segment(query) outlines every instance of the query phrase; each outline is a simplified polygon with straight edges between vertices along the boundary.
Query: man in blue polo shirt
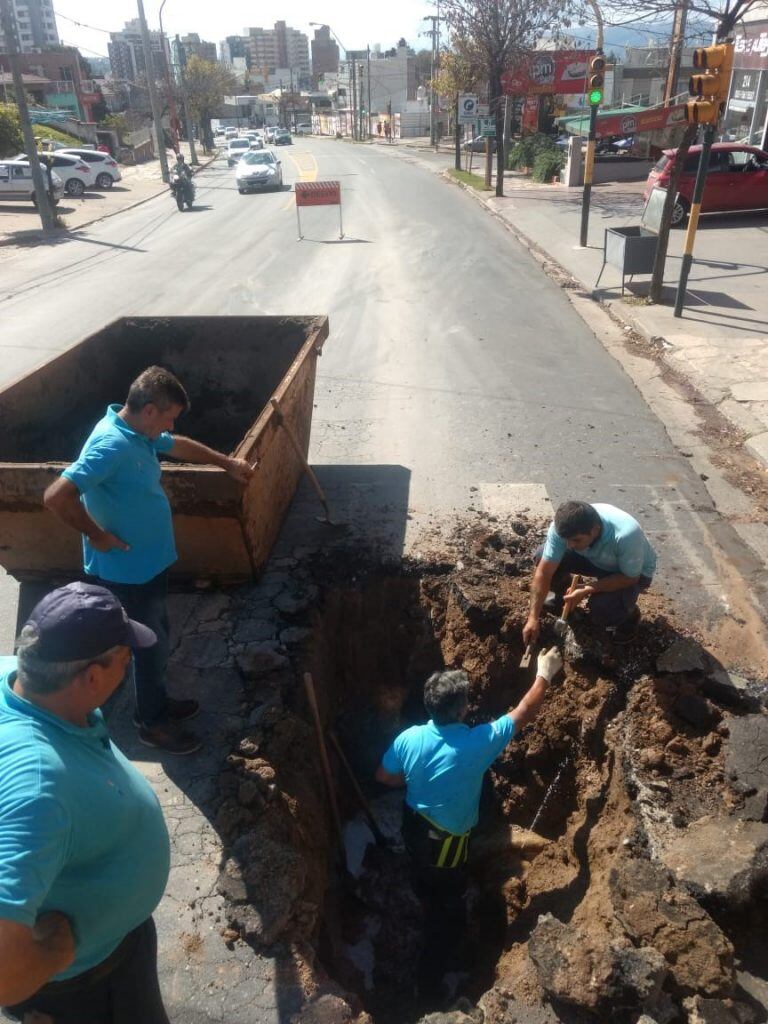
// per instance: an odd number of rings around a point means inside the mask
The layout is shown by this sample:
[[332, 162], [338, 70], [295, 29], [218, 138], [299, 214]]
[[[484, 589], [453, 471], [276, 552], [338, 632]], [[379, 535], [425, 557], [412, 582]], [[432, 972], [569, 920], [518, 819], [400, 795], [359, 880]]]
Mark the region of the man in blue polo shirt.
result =
[[[523, 630], [525, 644], [535, 643], [539, 636], [541, 612], [546, 607], [559, 616], [563, 607], [563, 597], [568, 573], [586, 576], [592, 579], [567, 596], [572, 609], [586, 600], [588, 621], [595, 626], [610, 629], [617, 641], [627, 641], [633, 636], [640, 618], [637, 602], [640, 593], [650, 586], [656, 567], [656, 554], [640, 525], [631, 515], [609, 504], [568, 501], [558, 507], [544, 544], [535, 554], [537, 564], [531, 588], [529, 615]], [[548, 602], [548, 594], [554, 587], [555, 592]]]
[[466, 913], [465, 900], [470, 833], [478, 821], [481, 787], [485, 772], [515, 735], [537, 716], [549, 684], [562, 667], [562, 660], [555, 647], [538, 655], [536, 680], [517, 705], [496, 721], [470, 728], [463, 722], [469, 707], [469, 681], [465, 672], [454, 670], [433, 673], [424, 686], [424, 706], [431, 718], [426, 724], [413, 726], [401, 733], [384, 754], [375, 779], [391, 787], [406, 786], [403, 821], [403, 838], [411, 859], [411, 874], [414, 890], [424, 904], [424, 952], [419, 969], [419, 987], [423, 996], [440, 997], [443, 974], [451, 967], [464, 932]]
[[137, 708], [135, 720], [142, 743], [176, 754], [192, 753], [201, 746], [199, 738], [179, 725], [198, 713], [197, 701], [173, 699], [166, 694], [165, 676], [169, 650], [169, 630], [166, 606], [168, 569], [177, 558], [170, 505], [161, 483], [160, 453], [184, 462], [217, 465], [242, 484], [249, 482], [254, 470], [246, 461], [229, 457], [191, 439], [171, 434], [176, 418], [189, 408], [189, 399], [181, 383], [167, 370], [154, 366], [145, 370], [131, 385], [124, 406], [111, 405], [89, 435], [79, 457], [44, 493], [46, 507], [83, 535], [84, 570], [95, 582], [103, 583], [116, 594], [130, 615], [156, 632], [159, 641], [152, 650], [135, 653], [134, 676]]
[[151, 916], [164, 891], [169, 871], [169, 839], [161, 808], [151, 786], [111, 742], [100, 707], [119, 686], [129, 666], [131, 651], [151, 649], [157, 639], [150, 629], [129, 619], [116, 597], [103, 587], [77, 582], [49, 593], [34, 609], [20, 636], [17, 658], [0, 658], [0, 1003], [16, 1020], [77, 1024], [168, 1024], [157, 980], [156, 938]]

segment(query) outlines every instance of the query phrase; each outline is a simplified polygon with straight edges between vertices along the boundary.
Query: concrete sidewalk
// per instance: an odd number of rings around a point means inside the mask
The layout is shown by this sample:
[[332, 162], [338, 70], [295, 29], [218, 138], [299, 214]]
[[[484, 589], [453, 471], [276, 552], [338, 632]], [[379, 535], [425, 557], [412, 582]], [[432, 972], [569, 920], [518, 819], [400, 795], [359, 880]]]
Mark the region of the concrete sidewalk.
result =
[[672, 312], [685, 232], [677, 229], [671, 235], [665, 278], [664, 306], [646, 304], [649, 276], [627, 284], [626, 297], [621, 298], [620, 271], [607, 265], [598, 290], [595, 285], [603, 262], [604, 229], [641, 223], [643, 183], [627, 182], [603, 184], [593, 188], [588, 247], [578, 245], [581, 208], [581, 190], [557, 185], [537, 185], [521, 175], [511, 174], [505, 178], [505, 197], [466, 188], [528, 246], [553, 259], [591, 294], [660, 348], [668, 365], [684, 374], [698, 392], [744, 433], [747, 449], [768, 467], [768, 245], [768, 217], [764, 214], [713, 215], [701, 218], [684, 314], [677, 320]]
[[[77, 198], [65, 194], [56, 210], [64, 223], [64, 231], [79, 230], [105, 218], [141, 204], [168, 190], [167, 184], [162, 181], [159, 160], [153, 160], [146, 163], [132, 166], [120, 166], [122, 180], [105, 190], [89, 190]], [[0, 247], [9, 247], [37, 244], [43, 240], [38, 211], [31, 203], [26, 202], [0, 203]], [[199, 154], [200, 168], [207, 166], [217, 155], [205, 156]], [[189, 146], [182, 142], [181, 147], [186, 159], [189, 160]], [[174, 154], [168, 150], [169, 165], [174, 161]]]

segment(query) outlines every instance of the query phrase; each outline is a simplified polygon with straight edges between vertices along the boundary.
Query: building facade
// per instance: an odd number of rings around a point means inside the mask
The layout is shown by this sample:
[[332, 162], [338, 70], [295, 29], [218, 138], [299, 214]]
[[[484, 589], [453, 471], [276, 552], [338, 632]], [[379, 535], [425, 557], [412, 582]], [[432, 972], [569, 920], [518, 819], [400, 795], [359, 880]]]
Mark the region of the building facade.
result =
[[[98, 85], [83, 75], [79, 52], [74, 48], [60, 47], [54, 50], [44, 50], [21, 54], [20, 66], [26, 90], [36, 105], [51, 110], [68, 111], [76, 120], [93, 121], [93, 108], [103, 100]], [[9, 56], [0, 52], [0, 81], [6, 91], [12, 84]], [[0, 88], [0, 98], [4, 92]]]
[[216, 44], [201, 39], [197, 33], [189, 33], [181, 37], [181, 42], [184, 48], [187, 58], [194, 55], [211, 62], [216, 62], [218, 58]]
[[248, 29], [248, 42], [252, 69], [257, 69], [265, 75], [273, 74], [276, 69], [288, 69], [293, 72], [296, 87], [307, 89], [310, 84], [309, 38], [303, 33], [287, 26], [284, 21], [277, 21], [272, 29], [253, 27]]
[[337, 73], [339, 69], [339, 47], [331, 35], [329, 26], [323, 25], [316, 29], [311, 44], [312, 85], [315, 89], [323, 76]]
[[[123, 31], [111, 33], [108, 51], [114, 79], [134, 83], [146, 75], [146, 64], [139, 20], [134, 19], [125, 23]], [[152, 31], [149, 36], [156, 76], [161, 77], [164, 73], [165, 61], [170, 62], [170, 53], [167, 41], [158, 31]]]
[[[52, 0], [10, 0], [11, 17], [15, 22], [17, 33], [17, 47], [23, 53], [44, 49], [48, 46], [59, 46], [60, 42], [55, 17]], [[7, 52], [9, 48], [0, 27], [0, 52]]]
[[242, 36], [229, 36], [219, 43], [219, 58], [221, 62], [236, 67], [236, 59], [244, 59], [246, 63], [246, 67], [250, 67], [251, 53], [249, 43], [249, 38], [246, 34]]
[[409, 102], [416, 101], [416, 64], [414, 52], [404, 44], [382, 54], [376, 47], [371, 53], [369, 62], [367, 53], [361, 51], [356, 54], [358, 58], [357, 65], [358, 105], [370, 115], [390, 113], [406, 113]]
[[761, 12], [764, 20], [746, 20], [736, 29], [734, 63], [729, 97], [723, 126], [725, 139], [744, 142], [764, 148], [768, 145], [768, 9], [764, 6]]

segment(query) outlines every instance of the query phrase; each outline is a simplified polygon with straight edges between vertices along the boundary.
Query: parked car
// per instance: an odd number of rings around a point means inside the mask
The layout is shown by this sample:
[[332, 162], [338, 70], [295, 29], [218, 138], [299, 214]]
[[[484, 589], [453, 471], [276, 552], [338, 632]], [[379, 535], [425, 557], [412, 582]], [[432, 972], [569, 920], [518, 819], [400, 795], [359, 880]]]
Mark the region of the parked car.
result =
[[[485, 152], [486, 146], [486, 136], [477, 136], [471, 140], [467, 141], [462, 144], [462, 148], [465, 150], [471, 150], [474, 152]], [[495, 152], [496, 145], [496, 141], [494, 138], [490, 138], [491, 148], [491, 152]]]
[[[20, 200], [30, 201], [37, 206], [30, 164], [27, 160], [1, 160], [0, 165], [0, 202]], [[42, 172], [47, 177], [50, 173], [54, 205], [59, 202], [64, 192], [63, 182], [56, 172], [43, 167]]]
[[[768, 209], [768, 154], [756, 147], [729, 143], [717, 143], [712, 146], [705, 182], [702, 204], [702, 213], [715, 213], [750, 210]], [[690, 210], [701, 150], [701, 146], [692, 146], [686, 158], [678, 185], [678, 196], [672, 213], [672, 224], [678, 226], [683, 224]], [[646, 201], [654, 187], [667, 188], [677, 156], [677, 150], [666, 150], [649, 174], [644, 193]]]
[[278, 129], [274, 134], [274, 145], [292, 145], [292, 137], [290, 131], [286, 129]]
[[224, 135], [227, 140], [237, 138], [238, 134], [238, 128], [231, 126], [224, 128]]
[[83, 148], [68, 148], [57, 153], [75, 155], [91, 166], [95, 173], [95, 185], [100, 189], [110, 189], [115, 182], [120, 181], [122, 176], [117, 162], [110, 155], [93, 149]]
[[228, 166], [231, 167], [246, 153], [250, 151], [250, 140], [246, 138], [232, 138], [228, 141], [227, 150], [227, 156]]
[[251, 150], [260, 150], [264, 148], [264, 144], [263, 140], [259, 134], [255, 132], [247, 132], [246, 137], [249, 141]]
[[296, 126], [295, 134], [300, 135], [312, 135], [312, 125], [309, 123], [301, 123]]
[[258, 189], [274, 188], [278, 189], [282, 188], [283, 182], [281, 163], [270, 149], [258, 152], [251, 151], [247, 153], [239, 160], [235, 173], [238, 191], [242, 194]]
[[[96, 173], [90, 165], [77, 156], [59, 152], [40, 154], [40, 159], [47, 166], [52, 167], [61, 179], [66, 193], [72, 196], [81, 196], [85, 190], [94, 188], [95, 184]], [[26, 153], [20, 153], [14, 159], [27, 162], [27, 157]]]

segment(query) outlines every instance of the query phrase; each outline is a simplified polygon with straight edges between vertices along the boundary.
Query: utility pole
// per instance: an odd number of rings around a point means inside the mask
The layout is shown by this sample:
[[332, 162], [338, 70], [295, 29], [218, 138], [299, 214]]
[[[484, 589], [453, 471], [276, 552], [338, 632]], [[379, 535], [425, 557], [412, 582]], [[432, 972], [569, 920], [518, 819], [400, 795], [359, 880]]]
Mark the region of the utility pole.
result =
[[429, 21], [432, 23], [432, 28], [425, 33], [430, 36], [432, 41], [431, 68], [430, 95], [430, 145], [437, 146], [438, 142], [437, 137], [437, 123], [436, 119], [437, 109], [437, 94], [434, 87], [434, 82], [436, 71], [439, 24], [439, 15], [434, 15], [424, 16], [422, 20]]
[[147, 83], [157, 144], [163, 182], [169, 182], [169, 171], [159, 104], [157, 95], [153, 56], [151, 49], [151, 42], [143, 5], [143, 0], [137, 0], [141, 34], [145, 58], [145, 67], [147, 75]]
[[370, 137], [371, 109], [371, 75], [370, 52], [370, 44], [367, 47], [367, 102], [368, 120], [366, 138]]
[[[19, 59], [15, 22], [11, 13], [10, 0], [0, 0], [0, 20], [10, 61], [15, 97], [20, 117], [25, 148], [30, 165], [37, 205], [43, 232], [47, 234], [52, 233], [56, 226], [54, 211], [47, 188], [45, 177], [39, 160], [28, 109]], [[47, 168], [48, 182], [52, 185], [53, 163]]]
[[350, 73], [352, 89], [352, 138], [357, 139], [357, 109], [358, 111], [357, 98], [356, 63], [354, 56], [350, 57]]
[[185, 120], [185, 126], [190, 148], [190, 160], [192, 165], [196, 166], [200, 163], [197, 157], [188, 94], [186, 86], [186, 52], [177, 34], [175, 38], [176, 40], [179, 63], [179, 84], [184, 108]]
[[363, 95], [363, 80], [364, 70], [362, 60], [358, 66], [359, 82], [359, 137], [360, 141], [364, 141], [367, 135], [364, 129], [365, 117], [366, 113]]
[[666, 107], [672, 105], [674, 97], [678, 94], [679, 86], [679, 75], [686, 28], [688, 8], [688, 0], [677, 0], [673, 23], [670, 52], [670, 61], [664, 94], [664, 102]]
[[180, 123], [176, 106], [169, 60], [169, 48], [164, 31], [162, 17], [163, 9], [167, 0], [162, 0], [158, 14], [160, 29], [160, 39], [163, 56], [163, 62], [170, 115], [171, 130], [174, 144], [173, 148], [178, 154], [179, 148], [179, 137]]

